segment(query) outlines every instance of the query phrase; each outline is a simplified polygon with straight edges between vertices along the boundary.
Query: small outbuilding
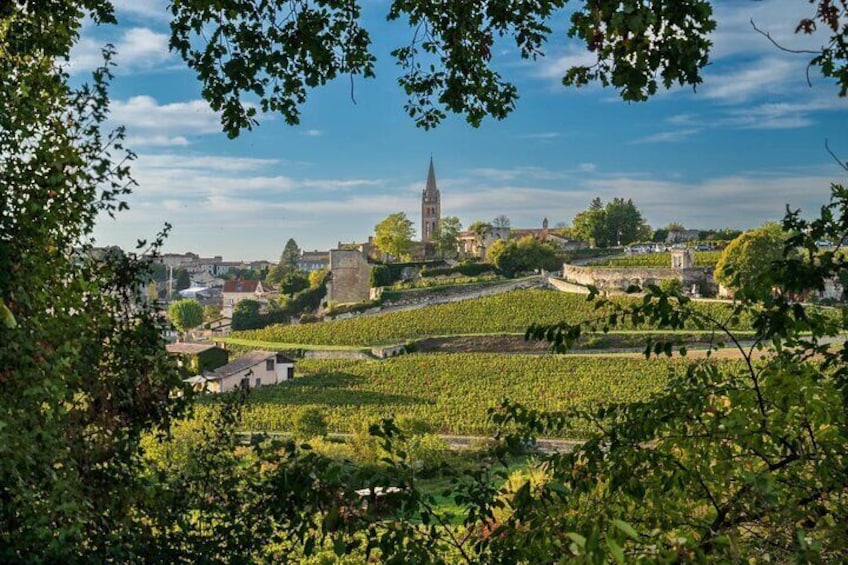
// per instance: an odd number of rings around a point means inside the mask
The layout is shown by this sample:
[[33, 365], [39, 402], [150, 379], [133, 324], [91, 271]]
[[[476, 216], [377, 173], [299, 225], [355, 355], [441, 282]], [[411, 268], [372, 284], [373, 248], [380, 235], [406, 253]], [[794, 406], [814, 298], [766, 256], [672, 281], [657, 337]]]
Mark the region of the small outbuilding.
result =
[[211, 343], [200, 343], [178, 342], [166, 345], [166, 349], [169, 354], [178, 358], [178, 365], [184, 370], [186, 375], [197, 375], [209, 371], [213, 371], [227, 364], [229, 359], [228, 351]]
[[213, 371], [204, 373], [201, 379], [191, 383], [196, 386], [203, 386], [207, 391], [219, 393], [231, 391], [242, 385], [248, 388], [277, 384], [294, 378], [294, 360], [278, 352], [264, 351], [250, 351], [232, 362]]

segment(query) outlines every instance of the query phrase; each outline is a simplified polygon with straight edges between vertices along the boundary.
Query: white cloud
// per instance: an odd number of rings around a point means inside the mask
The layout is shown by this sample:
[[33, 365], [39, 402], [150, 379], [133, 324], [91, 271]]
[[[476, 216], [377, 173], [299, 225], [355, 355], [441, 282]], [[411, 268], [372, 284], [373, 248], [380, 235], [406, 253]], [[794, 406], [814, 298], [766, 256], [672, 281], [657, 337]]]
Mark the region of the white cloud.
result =
[[733, 103], [742, 103], [764, 95], [773, 96], [784, 93], [793, 86], [806, 85], [803, 72], [804, 65], [799, 66], [796, 61], [775, 57], [766, 57], [744, 66], [735, 68], [725, 72], [705, 72], [704, 82], [700, 89], [700, 95], [713, 99]]
[[580, 45], [572, 44], [567, 47], [563, 52], [558, 54], [540, 58], [533, 63], [534, 75], [540, 78], [547, 79], [555, 79], [558, 83], [569, 69], [576, 66], [593, 66], [597, 61], [597, 56], [590, 52]]
[[662, 143], [677, 142], [692, 136], [700, 132], [701, 130], [697, 128], [688, 128], [686, 129], [680, 129], [662, 132], [640, 138], [632, 142], [637, 144], [646, 143]]
[[[168, 49], [168, 34], [159, 33], [145, 27], [135, 27], [124, 30], [119, 37], [111, 41], [115, 46], [117, 53], [113, 60], [117, 64], [116, 73], [121, 74], [127, 74], [161, 68], [173, 58]], [[74, 47], [70, 57], [69, 70], [70, 74], [78, 74], [90, 71], [102, 65], [103, 60], [101, 53], [103, 47], [109, 40], [93, 36], [87, 31]]]
[[127, 129], [128, 136], [134, 139], [136, 145], [185, 145], [189, 142], [186, 136], [195, 135], [212, 134], [220, 131], [220, 122], [217, 114], [209, 108], [205, 101], [197, 100], [164, 104], [160, 105], [153, 97], [143, 95], [132, 97], [126, 100], [114, 100], [111, 105], [110, 124], [115, 125], [124, 125]]
[[597, 170], [597, 166], [595, 163], [591, 163], [587, 162], [588, 163], [580, 163], [578, 166], [578, 171], [582, 172], [587, 173], [595, 172]]
[[311, 137], [318, 137], [322, 135], [323, 135], [323, 131], [319, 129], [309, 129], [302, 132], [304, 136], [305, 135]]
[[111, 0], [116, 10], [117, 16], [120, 22], [123, 16], [166, 21], [170, 18], [167, 1], [162, 0]]

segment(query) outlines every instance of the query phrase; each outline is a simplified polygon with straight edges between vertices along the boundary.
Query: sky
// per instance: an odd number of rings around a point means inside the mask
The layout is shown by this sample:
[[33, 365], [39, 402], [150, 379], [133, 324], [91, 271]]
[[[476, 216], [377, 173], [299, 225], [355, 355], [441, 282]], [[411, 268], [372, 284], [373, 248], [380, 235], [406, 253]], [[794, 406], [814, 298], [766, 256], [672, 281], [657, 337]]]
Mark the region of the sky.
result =
[[281, 117], [264, 114], [259, 127], [230, 141], [221, 131], [219, 119], [200, 96], [200, 84], [178, 56], [168, 51], [168, 14], [165, 0], [117, 0], [118, 26], [86, 24], [68, 65], [74, 81], [83, 81], [98, 64], [101, 45], [111, 41], [118, 50], [109, 126], [126, 125], [129, 146], [138, 155], [132, 170], [139, 185], [127, 200], [130, 209], [113, 218], [100, 217], [94, 232], [95, 244], [133, 248], [139, 239], [151, 239], [168, 221], [173, 227], [163, 250], [225, 256], [227, 260], [276, 259], [290, 237], [306, 250], [334, 248], [339, 242], [366, 241], [377, 223], [391, 213], [406, 212], [420, 233], [420, 199], [432, 155], [444, 216], [457, 215], [464, 226], [505, 214], [517, 228], [567, 224], [594, 199], [631, 198], [651, 226], [661, 227], [673, 221], [691, 229], [752, 227], [783, 216], [787, 205], [813, 212], [828, 199], [831, 182], [844, 182], [844, 174], [825, 149], [825, 141], [845, 159], [848, 154], [848, 98], [839, 98], [837, 85], [812, 73], [812, 88], [806, 81], [807, 56], [782, 52], [751, 28], [751, 20], [789, 48], [820, 48], [823, 38], [794, 36], [794, 26], [813, 9], [805, 0], [716, 1], [711, 63], [699, 88], [674, 88], [642, 103], [625, 103], [613, 89], [563, 87], [560, 79], [569, 65], [590, 60], [586, 51], [565, 36], [566, 13], [556, 16], [543, 59], [525, 62], [507, 43], [492, 55], [495, 67], [519, 88], [520, 98], [513, 113], [503, 121], [487, 119], [476, 129], [459, 117], [450, 117], [434, 130], [417, 129], [403, 109], [405, 98], [396, 81], [400, 73], [389, 53], [411, 37], [401, 22], [386, 23], [387, 0], [365, 0], [364, 15], [377, 59], [377, 79], [354, 81], [356, 103], [351, 100], [348, 76], [310, 92], [298, 126], [288, 126]]

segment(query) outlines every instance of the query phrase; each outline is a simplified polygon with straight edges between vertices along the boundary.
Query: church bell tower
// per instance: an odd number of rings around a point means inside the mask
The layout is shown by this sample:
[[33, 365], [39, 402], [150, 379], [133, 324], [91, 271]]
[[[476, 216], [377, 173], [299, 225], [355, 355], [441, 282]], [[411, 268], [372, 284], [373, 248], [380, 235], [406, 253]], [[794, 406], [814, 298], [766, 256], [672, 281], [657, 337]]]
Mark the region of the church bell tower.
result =
[[441, 215], [440, 204], [440, 193], [436, 184], [433, 160], [431, 156], [426, 184], [422, 197], [422, 229], [421, 234], [422, 242], [429, 242], [431, 241], [439, 223]]

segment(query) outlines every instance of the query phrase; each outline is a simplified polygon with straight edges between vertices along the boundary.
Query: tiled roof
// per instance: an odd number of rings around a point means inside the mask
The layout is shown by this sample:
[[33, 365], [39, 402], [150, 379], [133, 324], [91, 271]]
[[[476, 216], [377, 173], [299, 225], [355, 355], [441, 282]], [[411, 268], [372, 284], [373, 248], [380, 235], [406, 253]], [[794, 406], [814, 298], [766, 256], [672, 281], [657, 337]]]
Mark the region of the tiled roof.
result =
[[260, 281], [256, 280], [243, 280], [239, 279], [237, 280], [232, 280], [226, 281], [223, 288], [223, 292], [228, 293], [255, 293]]
[[230, 363], [217, 369], [211, 373], [211, 376], [218, 377], [225, 377], [253, 367], [262, 363], [268, 359], [277, 357], [277, 353], [269, 351], [251, 351], [241, 357]]
[[177, 343], [167, 344], [166, 349], [168, 353], [179, 354], [184, 354], [195, 355], [207, 351], [216, 347], [216, 344], [200, 343], [193, 343], [179, 342]]

